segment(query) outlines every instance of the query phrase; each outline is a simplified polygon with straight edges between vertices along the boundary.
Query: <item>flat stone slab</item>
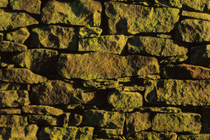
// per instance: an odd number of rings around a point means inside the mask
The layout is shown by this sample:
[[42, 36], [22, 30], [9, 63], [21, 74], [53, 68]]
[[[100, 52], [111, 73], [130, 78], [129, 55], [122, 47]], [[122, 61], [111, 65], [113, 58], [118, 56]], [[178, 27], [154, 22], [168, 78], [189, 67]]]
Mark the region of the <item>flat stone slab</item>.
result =
[[0, 41], [0, 52], [22, 52], [27, 50], [27, 46], [25, 46], [25, 45], [12, 42], [8, 41]]
[[28, 117], [17, 115], [0, 115], [0, 127], [10, 127], [18, 125], [19, 126], [23, 126], [28, 125], [27, 118]]

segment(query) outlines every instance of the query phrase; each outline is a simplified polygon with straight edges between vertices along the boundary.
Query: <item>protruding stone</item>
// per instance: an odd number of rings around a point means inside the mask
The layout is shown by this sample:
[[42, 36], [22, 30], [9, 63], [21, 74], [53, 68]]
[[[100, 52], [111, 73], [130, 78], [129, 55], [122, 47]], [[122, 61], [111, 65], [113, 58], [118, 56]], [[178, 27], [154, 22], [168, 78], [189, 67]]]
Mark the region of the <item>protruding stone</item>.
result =
[[11, 6], [13, 10], [24, 10], [30, 13], [35, 14], [40, 14], [41, 12], [41, 0], [10, 0], [10, 6]]
[[201, 129], [201, 117], [199, 114], [189, 113], [179, 113], [177, 114], [157, 114], [154, 118], [152, 122], [152, 130], [155, 131], [161, 131], [178, 132], [186, 132], [195, 133], [199, 133]]
[[140, 5], [134, 5], [115, 2], [106, 2], [105, 5], [105, 11], [108, 21], [108, 32], [112, 34], [125, 34], [129, 33], [131, 34], [135, 34], [143, 32], [154, 32], [152, 33], [158, 32], [162, 32], [166, 33], [171, 31], [174, 27], [174, 25], [178, 22], [179, 18], [179, 9], [166, 7], [162, 8], [147, 7]]
[[46, 127], [42, 128], [39, 134], [39, 138], [40, 140], [53, 139], [57, 140], [60, 139], [60, 140], [63, 139], [70, 139], [68, 140], [72, 139], [72, 140], [76, 139], [80, 140], [79, 139], [89, 140], [93, 139], [92, 136], [93, 138], [93, 134], [94, 128], [92, 127], [76, 127], [70, 126], [72, 127], [61, 128], [63, 127]]
[[180, 108], [172, 107], [142, 107], [141, 106], [140, 111], [145, 112], [149, 112], [164, 113], [181, 113], [182, 112]]
[[29, 98], [29, 94], [28, 91], [23, 91], [25, 90], [21, 91], [22, 90], [18, 91], [13, 91], [9, 90], [7, 91], [0, 91], [0, 107], [22, 107], [22, 106], [30, 104]]
[[6, 127], [19, 126], [23, 126], [28, 124], [27, 119], [28, 118], [24, 116], [14, 115], [0, 115], [0, 127]]
[[47, 73], [49, 74], [54, 72], [55, 74], [56, 70], [56, 66], [55, 62], [58, 58], [58, 52], [54, 50], [42, 49], [31, 49], [17, 55], [13, 57], [13, 61], [20, 66], [23, 67], [30, 69], [32, 72], [41, 73], [39, 74]]
[[165, 57], [180, 56], [185, 55], [188, 53], [188, 49], [175, 43], [173, 40], [169, 39], [153, 37], [137, 36], [136, 36], [128, 39], [128, 51], [130, 54], [134, 54], [151, 55]]
[[101, 22], [101, 16], [102, 8], [101, 3], [96, 1], [90, 0], [81, 0], [75, 1], [61, 2], [54, 0], [50, 0], [45, 6], [42, 10], [42, 21], [43, 23], [52, 24], [59, 23], [75, 25], [97, 26], [100, 26]]
[[91, 126], [96, 127], [107, 128], [114, 129], [118, 128], [122, 129], [124, 125], [125, 117], [126, 116], [122, 113], [116, 112], [112, 112], [101, 110], [86, 110], [88, 111], [84, 111], [83, 125]]
[[51, 116], [43, 115], [29, 115], [28, 118], [29, 123], [31, 124], [35, 124], [49, 126], [54, 126], [58, 125], [58, 123], [57, 118]]
[[63, 110], [56, 108], [48, 106], [38, 105], [26, 105], [28, 106], [23, 106], [22, 108], [22, 112], [28, 114], [33, 114], [42, 115], [46, 115], [59, 116], [63, 114]]
[[125, 45], [126, 45], [127, 39], [124, 35], [108, 35], [106, 36], [102, 36], [97, 38], [93, 38], [81, 39], [79, 41], [79, 46], [78, 50], [81, 51], [92, 51], [108, 53], [119, 54], [121, 54], [123, 49], [124, 49]]
[[34, 42], [30, 45], [33, 47], [48, 48], [60, 49], [77, 50], [77, 40], [78, 34], [74, 28], [70, 27], [64, 27], [56, 25], [47, 25], [49, 26], [45, 26], [34, 28], [32, 30], [31, 36], [31, 41]]
[[193, 134], [189, 135], [190, 134], [186, 135], [179, 135], [177, 140], [206, 140], [210, 139], [210, 134]]
[[103, 30], [101, 28], [97, 27], [80, 27], [79, 30], [79, 38], [84, 38], [99, 37], [100, 36]]
[[19, 44], [7, 41], [1, 41], [0, 44], [0, 52], [22, 52], [27, 50], [27, 46], [23, 45], [24, 44]]
[[33, 84], [42, 83], [47, 81], [47, 78], [44, 77], [33, 73], [29, 70], [24, 68], [15, 68], [11, 69], [0, 69], [0, 80], [6, 82], [11, 82], [25, 84]]
[[78, 114], [72, 113], [65, 113], [64, 120], [64, 127], [73, 126], [78, 126], [82, 123], [83, 117], [83, 116]]
[[89, 79], [111, 79], [115, 78], [131, 76], [144, 75], [155, 74], [159, 73], [159, 65], [157, 59], [153, 57], [149, 57], [136, 55], [128, 56], [122, 56], [114, 55], [103, 53], [88, 53], [84, 54], [61, 54], [59, 59], [58, 66], [58, 73], [64, 78], [70, 79], [73, 78], [79, 78], [88, 80]]
[[6, 34], [6, 39], [13, 42], [22, 44], [27, 40], [30, 35], [30, 33], [27, 28], [20, 28], [20, 29], [10, 32]]
[[136, 139], [145, 140], [143, 139], [152, 140], [177, 140], [177, 134], [172, 132], [168, 132], [164, 133], [163, 132], [161, 133], [155, 132], [151, 132], [141, 131], [143, 132], [135, 133], [135, 137]]
[[5, 31], [9, 29], [13, 29], [26, 26], [37, 24], [39, 23], [38, 21], [26, 13], [16, 12], [6, 12], [5, 10], [1, 9], [0, 10], [0, 31]]
[[176, 39], [179, 40], [190, 43], [203, 42], [210, 41], [210, 34], [209, 36], [210, 28], [210, 21], [201, 20], [195, 19], [183, 19], [178, 25], [176, 31]]
[[171, 79], [197, 79], [201, 80], [210, 79], [210, 69], [208, 68], [186, 64], [179, 64], [177, 65], [168, 65], [168, 66], [163, 68], [163, 72], [164, 78]]
[[21, 113], [21, 109], [10, 108], [8, 109], [0, 109], [0, 114], [3, 115], [20, 115]]
[[1, 0], [0, 3], [0, 7], [7, 7], [8, 3], [9, 5], [9, 0]]
[[108, 98], [108, 103], [112, 106], [114, 110], [131, 111], [134, 109], [141, 107], [143, 104], [143, 98], [141, 94], [137, 92], [113, 92], [109, 94], [107, 98]]
[[140, 132], [140, 131], [149, 129], [151, 126], [150, 113], [145, 113], [135, 112], [133, 113], [127, 113], [126, 116], [126, 128], [127, 132], [132, 133], [136, 132]]
[[196, 19], [206, 20], [210, 21], [210, 14], [197, 12], [187, 11], [183, 10], [182, 12], [182, 16], [186, 17], [190, 18], [188, 17]]

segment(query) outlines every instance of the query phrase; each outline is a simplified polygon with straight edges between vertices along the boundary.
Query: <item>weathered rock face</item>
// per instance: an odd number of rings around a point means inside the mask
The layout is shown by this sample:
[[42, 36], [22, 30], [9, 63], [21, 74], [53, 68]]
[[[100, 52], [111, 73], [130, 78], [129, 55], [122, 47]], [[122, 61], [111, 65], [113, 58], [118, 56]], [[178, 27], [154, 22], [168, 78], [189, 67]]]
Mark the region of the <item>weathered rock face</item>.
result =
[[0, 115], [0, 127], [6, 127], [19, 126], [23, 126], [28, 124], [27, 119], [28, 118], [24, 116], [14, 115]]
[[38, 21], [33, 18], [29, 15], [25, 13], [17, 12], [8, 12], [2, 9], [0, 9], [0, 31], [4, 31], [10, 29], [14, 29], [20, 27], [27, 26], [31, 25], [38, 24]]
[[107, 78], [109, 79], [121, 77], [132, 76], [142, 75], [153, 74], [159, 73], [159, 66], [156, 58], [151, 57], [139, 56], [126, 56], [128, 57], [113, 55], [102, 53], [89, 53], [87, 54], [61, 54], [59, 59], [58, 66], [58, 73], [63, 77], [69, 79], [73, 78], [90, 79], [103, 79]]
[[73, 126], [78, 126], [82, 123], [83, 119], [83, 116], [78, 114], [70, 113], [65, 113], [65, 116], [63, 125], [64, 127]]
[[1, 0], [0, 3], [0, 7], [8, 7], [6, 6], [10, 3], [9, 2], [8, 0]]
[[79, 38], [83, 38], [96, 37], [100, 37], [101, 34], [103, 30], [101, 28], [97, 27], [80, 27], [79, 30]]
[[210, 29], [209, 27], [210, 23], [209, 21], [200, 20], [196, 19], [183, 19], [178, 25], [176, 31], [176, 39], [179, 40], [186, 42], [192, 43], [199, 42], [203, 42], [210, 41], [210, 37], [208, 33], [209, 33]]
[[36, 14], [40, 14], [41, 12], [41, 0], [32, 0], [34, 1], [28, 0], [10, 0], [10, 6], [11, 6], [13, 10], [24, 10], [30, 13]]
[[42, 10], [42, 22], [45, 23], [49, 24], [62, 23], [74, 25], [100, 26], [101, 22], [101, 17], [102, 7], [100, 3], [96, 1], [90, 0], [86, 1], [82, 0], [69, 2], [61, 2], [54, 0], [50, 0]]
[[28, 118], [29, 123], [34, 124], [42, 125], [47, 126], [54, 126], [58, 125], [58, 123], [57, 118], [51, 116], [43, 115], [29, 115]]
[[137, 36], [136, 36], [128, 39], [128, 52], [131, 54], [135, 54], [148, 55], [146, 54], [157, 56], [168, 57], [175, 56], [179, 56], [186, 55], [188, 51], [188, 49], [182, 46], [180, 46], [177, 44], [175, 44], [173, 40], [169, 39], [153, 37]]
[[200, 140], [204, 139], [202, 140], [206, 139], [210, 139], [210, 135], [208, 134], [194, 134], [192, 135], [180, 135], [178, 138], [178, 140], [188, 140], [191, 139]]
[[23, 52], [13, 57], [13, 61], [20, 66], [24, 68], [27, 68], [34, 72], [43, 74], [44, 73], [52, 73], [56, 71], [56, 66], [55, 62], [58, 58], [58, 52], [54, 50], [42, 49], [30, 49], [30, 50]]
[[28, 38], [30, 34], [27, 28], [21, 28], [12, 32], [7, 33], [6, 36], [7, 40], [12, 41], [16, 43], [18, 43], [23, 44]]
[[178, 22], [179, 18], [179, 10], [174, 8], [151, 8], [139, 5], [132, 5], [114, 2], [106, 2], [105, 4], [106, 10], [105, 12], [108, 19], [108, 21], [109, 33], [114, 34], [124, 33], [125, 34], [129, 33], [130, 34], [135, 34], [143, 32], [165, 32], [163, 33], [169, 32], [174, 28], [174, 24]]
[[141, 106], [140, 111], [146, 112], [150, 112], [163, 113], [178, 113], [182, 112], [180, 108], [172, 107], [142, 107]]
[[161, 139], [166, 140], [177, 140], [177, 134], [175, 133], [171, 133], [169, 132], [165, 133], [161, 132], [163, 133], [154, 132], [150, 132], [142, 131], [143, 132], [135, 133], [135, 137], [138, 139], [142, 139], [142, 140], [144, 139], [153, 140], [157, 139], [155, 140], [163, 140]]
[[97, 38], [93, 38], [81, 39], [79, 41], [79, 45], [78, 50], [81, 51], [92, 51], [108, 53], [118, 54], [122, 54], [121, 53], [124, 48], [126, 44], [127, 38], [123, 35], [111, 35], [107, 36], [102, 36]]
[[97, 133], [99, 136], [96, 137], [111, 139], [120, 139], [119, 135], [122, 135], [123, 133], [124, 132], [120, 129], [110, 129], [103, 128], [99, 129]]
[[199, 133], [201, 129], [201, 117], [199, 114], [187, 113], [180, 113], [178, 114], [157, 114], [154, 118], [152, 122], [152, 130], [157, 131], [161, 131], [178, 132], [186, 132], [195, 133]]
[[0, 109], [0, 114], [5, 115], [20, 115], [21, 113], [21, 109], [15, 109], [12, 108], [8, 109]]
[[0, 44], [0, 52], [22, 52], [27, 50], [27, 46], [20, 44], [15, 43], [7, 41], [1, 41]]
[[31, 41], [34, 43], [30, 45], [33, 47], [47, 48], [62, 49], [77, 50], [76, 41], [77, 41], [78, 33], [76, 33], [75, 29], [71, 27], [64, 27], [55, 25], [51, 25], [49, 26], [44, 26], [37, 28], [33, 28], [32, 31], [31, 36], [32, 34]]
[[183, 18], [184, 17], [188, 17], [197, 19], [208, 20], [209, 22], [210, 18], [210, 15], [206, 13], [202, 13], [194, 12], [183, 10], [182, 13]]
[[26, 84], [35, 84], [45, 82], [47, 81], [47, 78], [44, 77], [33, 73], [29, 70], [24, 68], [15, 68], [11, 69], [0, 69], [0, 80], [6, 82], [10, 82]]

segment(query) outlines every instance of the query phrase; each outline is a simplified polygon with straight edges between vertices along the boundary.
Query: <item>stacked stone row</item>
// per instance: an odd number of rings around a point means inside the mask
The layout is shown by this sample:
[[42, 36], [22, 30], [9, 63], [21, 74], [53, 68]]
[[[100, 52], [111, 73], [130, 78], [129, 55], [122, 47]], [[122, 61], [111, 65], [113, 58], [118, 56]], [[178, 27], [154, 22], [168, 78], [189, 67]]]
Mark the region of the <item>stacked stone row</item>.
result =
[[139, 0], [74, 0], [70, 1], [58, 0], [0, 0], [0, 7], [0, 139], [47, 140], [62, 140], [75, 139], [88, 140], [93, 139], [98, 140], [113, 139], [130, 140], [134, 139], [165, 140], [210, 139], [210, 118], [209, 114], [210, 96], [210, 49], [209, 45], [210, 39], [209, 35], [210, 29], [210, 0], [199, 1], [195, 0], [155, 0], [151, 1]]

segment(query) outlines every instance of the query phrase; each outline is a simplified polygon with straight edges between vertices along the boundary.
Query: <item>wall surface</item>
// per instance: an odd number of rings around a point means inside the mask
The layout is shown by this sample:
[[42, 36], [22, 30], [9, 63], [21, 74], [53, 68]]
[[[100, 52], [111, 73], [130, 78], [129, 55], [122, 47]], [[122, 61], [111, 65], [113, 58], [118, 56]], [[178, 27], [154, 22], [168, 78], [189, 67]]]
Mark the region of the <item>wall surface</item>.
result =
[[210, 140], [210, 45], [210, 6], [210, 0], [75, 0], [0, 0], [0, 139], [5, 140], [99, 140], [111, 139], [130, 140], [136, 139], [143, 140]]

